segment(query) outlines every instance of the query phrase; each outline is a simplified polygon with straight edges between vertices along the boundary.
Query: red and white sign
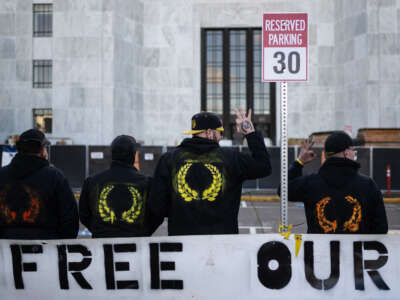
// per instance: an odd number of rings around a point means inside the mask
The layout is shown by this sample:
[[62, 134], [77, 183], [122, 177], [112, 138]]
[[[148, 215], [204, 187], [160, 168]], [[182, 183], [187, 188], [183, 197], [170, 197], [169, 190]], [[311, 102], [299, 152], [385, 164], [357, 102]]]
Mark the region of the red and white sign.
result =
[[308, 81], [308, 14], [304, 13], [263, 13], [263, 47], [262, 51], [263, 57], [262, 77], [263, 81]]

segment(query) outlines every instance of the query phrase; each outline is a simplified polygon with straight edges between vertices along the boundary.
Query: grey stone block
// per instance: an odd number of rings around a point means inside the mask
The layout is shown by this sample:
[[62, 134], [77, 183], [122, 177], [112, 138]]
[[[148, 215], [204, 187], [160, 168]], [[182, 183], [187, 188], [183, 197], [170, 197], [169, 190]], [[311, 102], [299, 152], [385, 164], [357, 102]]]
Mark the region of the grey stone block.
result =
[[[192, 13], [192, 4], [188, 1], [177, 1], [172, 5], [168, 2], [161, 2], [160, 9], [160, 20], [161, 24], [176, 25], [184, 25], [186, 26], [190, 24]], [[248, 7], [244, 6], [240, 8], [242, 13], [242, 17], [245, 18], [249, 14]]]
[[16, 8], [18, 12], [32, 12], [32, 0], [17, 0], [17, 4]]
[[69, 103], [70, 107], [77, 108], [81, 108], [85, 107], [85, 103], [87, 99], [86, 94], [86, 89], [82, 87], [74, 87], [70, 89], [70, 95]]
[[318, 84], [321, 86], [327, 86], [334, 85], [335, 76], [334, 69], [335, 68], [329, 67], [320, 67], [319, 70], [319, 75]]
[[387, 32], [391, 33], [396, 32], [397, 28], [397, 24], [396, 20], [397, 16], [396, 11], [394, 7], [390, 7], [384, 8], [380, 7], [379, 12], [379, 31], [383, 33], [387, 33]]
[[193, 69], [189, 68], [180, 68], [178, 71], [178, 87], [183, 88], [193, 87]]
[[128, 90], [125, 88], [115, 88], [114, 91], [114, 109], [125, 110], [129, 110], [131, 105], [131, 99], [130, 99]]
[[25, 107], [31, 107], [32, 105], [32, 98], [33, 100], [32, 93], [32, 84], [30, 83], [28, 87], [23, 87], [15, 88], [13, 94], [13, 99], [12, 106], [10, 106], [14, 108]]
[[344, 23], [343, 21], [339, 21], [334, 24], [334, 39], [336, 44], [338, 43], [342, 43], [343, 41]]
[[16, 61], [14, 60], [0, 60], [0, 81], [9, 82], [15, 81], [16, 77]]
[[96, 0], [87, 0], [83, 1], [79, 0], [54, 0], [54, 7], [56, 7], [57, 11], [84, 11], [82, 10], [91, 11], [101, 11], [102, 9], [102, 1]]
[[16, 10], [16, 4], [17, 4], [16, 0], [4, 0], [0, 1], [0, 12], [15, 12]]
[[130, 18], [134, 21], [139, 23], [142, 24], [144, 23], [144, 16], [145, 4], [140, 1], [131, 1], [131, 4], [132, 8], [130, 12]]
[[54, 44], [53, 42], [54, 52], [54, 57], [57, 58], [88, 58], [88, 59], [101, 57], [101, 39], [96, 37], [66, 37], [62, 38], [54, 38]]
[[15, 34], [15, 28], [16, 18], [15, 13], [0, 13], [0, 36], [14, 36]]
[[316, 1], [316, 5], [318, 20], [320, 22], [332, 22], [336, 21], [335, 9], [336, 3], [339, 1], [326, 1], [322, 2], [320, 1]]
[[24, 37], [24, 38], [17, 37], [15, 40], [16, 52], [16, 58], [19, 59], [30, 59], [32, 56], [32, 39], [31, 37], [27, 38]]
[[0, 38], [0, 59], [14, 59], [16, 58], [16, 54], [15, 39], [13, 38]]
[[29, 13], [17, 13], [16, 16], [16, 35], [21, 36], [25, 35], [26, 36], [32, 36], [33, 29], [32, 18], [32, 12], [27, 12]]
[[354, 22], [355, 22], [354, 26], [355, 26], [354, 30], [354, 34], [357, 36], [358, 35], [363, 34], [367, 32], [367, 15], [365, 12], [361, 14], [354, 17]]
[[1, 107], [4, 108], [8, 108], [12, 107], [14, 101], [13, 100], [14, 96], [16, 93], [15, 89], [11, 88], [3, 88], [1, 89], [0, 90], [0, 99]]
[[323, 65], [333, 65], [335, 61], [334, 60], [334, 47], [326, 47], [322, 46], [324, 47], [318, 47], [318, 64]]
[[15, 120], [14, 115], [15, 111], [12, 109], [0, 109], [0, 127], [2, 132], [8, 132], [9, 134], [13, 134], [15, 129]]
[[15, 121], [15, 128], [13, 134], [20, 134], [25, 131], [33, 127], [33, 118], [32, 109], [28, 108], [29, 109], [23, 108], [24, 109], [19, 108], [21, 109], [16, 109], [14, 113]]
[[386, 55], [400, 54], [400, 45], [399, 34], [393, 33], [382, 33], [377, 36], [373, 36], [371, 42], [371, 47], [374, 47], [370, 50], [372, 55], [377, 55], [381, 54]]
[[355, 59], [359, 59], [364, 58], [368, 56], [368, 46], [367, 35], [365, 34], [364, 34], [357, 36], [354, 40], [354, 51]]
[[379, 91], [380, 97], [380, 102], [382, 106], [389, 107], [393, 107], [394, 110], [398, 111], [398, 110], [400, 103], [400, 93], [398, 93], [398, 90], [400, 86], [400, 84], [397, 84], [393, 83], [391, 84], [381, 84], [380, 87]]
[[68, 128], [67, 132], [76, 133], [80, 133], [84, 131], [84, 116], [85, 118], [84, 110], [78, 109], [68, 109], [67, 118], [67, 124]]
[[318, 44], [317, 43], [317, 25], [315, 24], [309, 24], [309, 40], [309, 44], [310, 46]]
[[30, 102], [28, 105], [32, 105], [35, 108], [51, 108], [52, 106], [52, 95], [53, 93], [51, 89], [33, 89], [31, 93], [31, 97]]
[[383, 127], [393, 127], [397, 122], [396, 123], [398, 112], [395, 110], [394, 110], [392, 106], [387, 106], [382, 108], [380, 112], [381, 113], [380, 118], [380, 126]]
[[53, 134], [56, 135], [64, 135], [68, 136], [67, 131], [68, 133], [69, 128], [68, 123], [68, 110], [64, 109], [52, 108], [53, 118], [52, 122], [53, 128]]
[[379, 67], [380, 71], [380, 78], [381, 80], [398, 82], [400, 81], [400, 55], [384, 55], [380, 57], [380, 62]]
[[346, 42], [345, 45], [343, 56], [344, 63], [345, 62], [347, 62], [353, 60], [355, 55], [354, 54], [354, 40], [350, 40]]
[[159, 2], [149, 2], [144, 5], [144, 22], [148, 24], [157, 24], [161, 22], [161, 11], [162, 7]]
[[377, 8], [372, 10], [368, 10], [367, 15], [367, 32], [370, 33], [378, 33], [379, 31], [379, 16]]
[[367, 2], [368, 8], [383, 7], [391, 7], [396, 5], [396, 1], [398, 0], [368, 0]]
[[16, 80], [19, 81], [32, 81], [32, 61], [30, 60], [17, 60], [16, 63]]
[[398, 9], [397, 10], [397, 33], [400, 33], [400, 8]]
[[344, 18], [344, 9], [343, 0], [338, 0], [333, 2], [334, 4], [334, 15], [336, 19], [336, 23]]
[[160, 49], [158, 48], [145, 48], [143, 54], [143, 66], [146, 67], [158, 67], [160, 63]]

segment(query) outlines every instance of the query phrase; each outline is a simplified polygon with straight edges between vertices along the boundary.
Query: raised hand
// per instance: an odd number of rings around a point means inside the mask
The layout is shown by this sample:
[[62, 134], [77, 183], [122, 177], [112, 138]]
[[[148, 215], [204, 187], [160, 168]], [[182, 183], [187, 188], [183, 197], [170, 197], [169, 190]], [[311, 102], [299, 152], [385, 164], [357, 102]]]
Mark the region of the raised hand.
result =
[[313, 141], [309, 139], [306, 139], [302, 141], [300, 148], [300, 152], [298, 158], [303, 164], [306, 164], [310, 162], [316, 158], [316, 154], [315, 153], [312, 149], [313, 144], [314, 146], [314, 141]]
[[239, 110], [235, 108], [234, 110], [237, 118], [236, 119], [236, 127], [238, 132], [245, 135], [249, 134], [255, 131], [253, 124], [251, 121], [251, 114], [252, 112], [250, 108], [247, 116], [247, 118], [245, 113], [241, 107]]

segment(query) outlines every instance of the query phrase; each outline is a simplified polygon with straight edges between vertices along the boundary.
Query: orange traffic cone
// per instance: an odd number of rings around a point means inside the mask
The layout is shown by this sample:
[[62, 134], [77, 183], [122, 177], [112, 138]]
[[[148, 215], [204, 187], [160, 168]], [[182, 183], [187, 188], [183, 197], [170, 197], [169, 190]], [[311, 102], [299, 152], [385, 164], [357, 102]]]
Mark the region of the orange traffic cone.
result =
[[140, 170], [139, 159], [139, 157], [138, 152], [136, 152], [134, 165], [137, 170]]

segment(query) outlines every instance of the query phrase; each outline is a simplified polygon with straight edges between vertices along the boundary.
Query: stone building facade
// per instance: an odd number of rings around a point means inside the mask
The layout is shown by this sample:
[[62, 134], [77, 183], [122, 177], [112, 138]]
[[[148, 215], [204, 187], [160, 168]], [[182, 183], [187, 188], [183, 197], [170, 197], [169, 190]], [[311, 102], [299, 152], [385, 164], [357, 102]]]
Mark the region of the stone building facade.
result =
[[[183, 138], [182, 131], [189, 127], [191, 115], [202, 109], [202, 30], [230, 28], [261, 28], [262, 12], [305, 12], [309, 14], [309, 81], [305, 83], [289, 83], [289, 137], [303, 137], [313, 132], [341, 129], [346, 125], [352, 125], [354, 134], [361, 127], [400, 127], [400, 0], [303, 0], [79, 0], [0, 0], [0, 143], [9, 135], [19, 133], [33, 126], [33, 109], [51, 109], [52, 116], [51, 137], [70, 137], [74, 144], [107, 144], [118, 134], [131, 134], [148, 145], [171, 145]], [[52, 3], [52, 32], [50, 36], [40, 37], [33, 36], [33, 5]], [[51, 88], [33, 88], [34, 60], [52, 61]], [[270, 129], [278, 141], [279, 131], [279, 88], [272, 89], [275, 110]]]

